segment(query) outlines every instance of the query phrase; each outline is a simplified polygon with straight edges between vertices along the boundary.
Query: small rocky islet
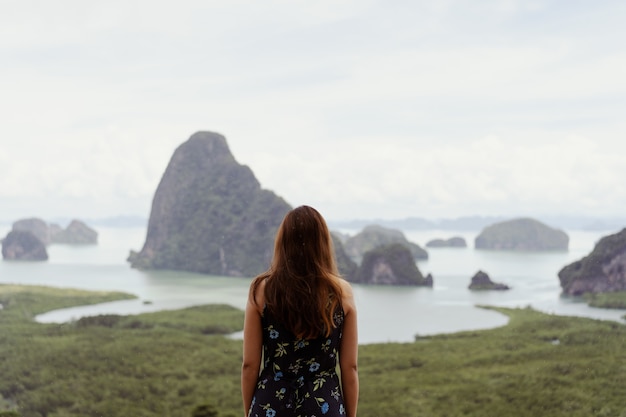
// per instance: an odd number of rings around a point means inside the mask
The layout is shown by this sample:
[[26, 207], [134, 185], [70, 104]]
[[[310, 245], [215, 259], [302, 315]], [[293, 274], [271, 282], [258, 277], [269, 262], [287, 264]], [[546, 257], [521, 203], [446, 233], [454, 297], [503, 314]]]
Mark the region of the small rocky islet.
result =
[[467, 248], [467, 241], [462, 237], [456, 236], [447, 239], [439, 238], [433, 239], [427, 242], [425, 245], [428, 248]]

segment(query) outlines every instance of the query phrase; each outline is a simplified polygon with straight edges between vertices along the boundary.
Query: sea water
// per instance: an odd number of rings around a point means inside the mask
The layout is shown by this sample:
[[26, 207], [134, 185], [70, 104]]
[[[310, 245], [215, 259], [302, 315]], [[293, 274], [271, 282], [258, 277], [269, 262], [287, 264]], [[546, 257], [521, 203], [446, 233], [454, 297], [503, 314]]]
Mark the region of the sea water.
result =
[[[468, 248], [428, 248], [429, 260], [417, 262], [422, 274], [432, 273], [434, 280], [434, 288], [353, 285], [358, 313], [360, 343], [397, 342], [413, 341], [416, 336], [497, 327], [507, 323], [506, 316], [477, 306], [531, 307], [552, 314], [570, 315], [621, 321], [625, 311], [590, 308], [581, 299], [562, 297], [557, 273], [562, 267], [588, 254], [600, 237], [612, 232], [568, 231], [570, 246], [569, 251], [539, 252], [510, 252], [475, 250], [472, 243], [478, 232], [424, 231], [406, 230], [405, 234], [408, 239], [424, 247], [426, 242], [435, 238], [464, 237], [468, 243]], [[85, 316], [103, 314], [132, 314], [212, 303], [225, 303], [241, 309], [245, 307], [250, 279], [213, 276], [173, 271], [142, 271], [130, 268], [126, 260], [131, 249], [140, 250], [145, 239], [145, 228], [99, 228], [99, 245], [53, 245], [48, 247], [49, 260], [44, 262], [0, 261], [0, 283], [10, 283], [87, 289], [124, 291], [136, 295], [137, 299], [57, 310], [40, 315], [36, 319], [42, 322], [65, 322]], [[509, 291], [470, 291], [467, 286], [478, 269], [488, 273], [493, 281], [510, 285]], [[359, 231], [340, 230], [352, 234]]]

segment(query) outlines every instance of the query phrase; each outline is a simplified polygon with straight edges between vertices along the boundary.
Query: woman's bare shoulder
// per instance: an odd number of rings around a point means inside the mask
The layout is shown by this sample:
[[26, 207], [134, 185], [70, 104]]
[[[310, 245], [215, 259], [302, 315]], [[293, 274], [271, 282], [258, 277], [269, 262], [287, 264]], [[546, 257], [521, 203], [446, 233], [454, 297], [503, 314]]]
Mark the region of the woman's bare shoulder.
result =
[[352, 310], [355, 309], [355, 306], [352, 286], [349, 282], [344, 279], [339, 280], [341, 286], [342, 292], [342, 303], [344, 307], [345, 312], [348, 313], [348, 310]]
[[351, 285], [346, 279], [342, 278], [338, 280], [339, 283], [343, 292], [346, 293], [352, 294], [352, 287]]
[[267, 278], [262, 279], [258, 279], [252, 280], [249, 295], [249, 300], [256, 308], [262, 314], [265, 304], [265, 289]]

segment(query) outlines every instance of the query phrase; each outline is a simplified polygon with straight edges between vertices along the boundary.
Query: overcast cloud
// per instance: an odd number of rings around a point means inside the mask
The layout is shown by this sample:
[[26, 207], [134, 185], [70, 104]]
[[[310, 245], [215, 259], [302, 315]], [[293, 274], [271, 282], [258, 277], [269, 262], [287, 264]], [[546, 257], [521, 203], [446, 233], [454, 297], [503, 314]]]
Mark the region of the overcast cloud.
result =
[[622, 216], [626, 205], [626, 24], [626, 3], [619, 1], [533, 0], [437, 1], [160, 1], [0, 0], [0, 220], [12, 221], [25, 216], [90, 218], [127, 214], [148, 217], [153, 194], [174, 149], [197, 130], [213, 130], [225, 135], [236, 159], [251, 168], [261, 183], [294, 205], [313, 204], [329, 219], [426, 217], [431, 218], [471, 215], [548, 215]]

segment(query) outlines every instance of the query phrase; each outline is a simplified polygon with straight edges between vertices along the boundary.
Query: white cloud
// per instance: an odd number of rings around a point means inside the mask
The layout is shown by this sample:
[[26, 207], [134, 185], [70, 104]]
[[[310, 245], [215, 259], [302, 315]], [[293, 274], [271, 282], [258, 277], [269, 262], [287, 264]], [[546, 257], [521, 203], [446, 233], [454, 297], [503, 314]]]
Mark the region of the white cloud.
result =
[[[623, 151], [626, 54], [617, 39], [623, 38], [626, 9], [617, 2], [564, 7], [553, 1], [454, 1], [420, 2], [292, 1], [253, 2], [183, 1], [176, 4], [143, 1], [94, 3], [65, 0], [48, 2], [29, 0], [9, 3], [0, 18], [0, 54], [7, 58], [0, 71], [0, 199], [44, 199], [49, 212], [72, 210], [115, 214], [129, 212], [145, 215], [158, 181], [174, 149], [197, 130], [215, 130], [225, 135], [237, 160], [250, 166], [262, 183], [294, 204], [310, 202], [326, 208], [330, 218], [428, 216], [517, 211], [619, 213], [626, 202], [625, 171], [618, 158]], [[0, 220], [17, 216], [14, 203], [0, 213]]]
[[[267, 155], [259, 165], [265, 169], [256, 170], [265, 183], [274, 186], [294, 204], [313, 200], [321, 206], [335, 205], [341, 202], [370, 218], [377, 215], [367, 207], [392, 206], [399, 201], [406, 213], [420, 214], [432, 217], [462, 213], [465, 206], [492, 207], [490, 214], [501, 214], [504, 207], [525, 211], [534, 209], [539, 212], [553, 214], [575, 212], [594, 214], [616, 214], [616, 203], [626, 201], [626, 193], [621, 179], [626, 177], [626, 170], [614, 149], [602, 149], [589, 139], [572, 137], [544, 137], [542, 142], [525, 143], [522, 137], [502, 138], [493, 136], [466, 142], [457, 146], [433, 144], [425, 147], [401, 148], [385, 144], [383, 137], [379, 142], [369, 142], [334, 153], [321, 153], [310, 159], [307, 154], [295, 155]], [[350, 210], [345, 210], [340, 217], [350, 217]], [[336, 155], [350, 155], [341, 161]]]

